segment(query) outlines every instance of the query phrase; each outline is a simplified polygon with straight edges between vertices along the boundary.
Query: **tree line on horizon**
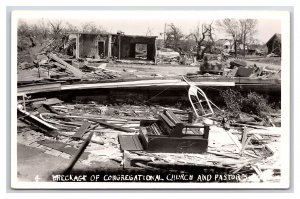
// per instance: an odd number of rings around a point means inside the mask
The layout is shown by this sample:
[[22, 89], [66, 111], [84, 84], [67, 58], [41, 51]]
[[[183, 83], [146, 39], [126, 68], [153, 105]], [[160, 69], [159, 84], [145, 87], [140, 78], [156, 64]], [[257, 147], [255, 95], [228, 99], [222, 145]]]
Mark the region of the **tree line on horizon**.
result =
[[[184, 34], [181, 28], [177, 26], [173, 23], [167, 24], [163, 34], [164, 34], [164, 40], [159, 42], [159, 47], [171, 48], [172, 49], [179, 52], [195, 52], [197, 60], [202, 59], [205, 53], [209, 53], [216, 49], [216, 32], [221, 31], [227, 35], [233, 42], [236, 56], [237, 54], [237, 49], [241, 44], [243, 47], [243, 54], [245, 57], [247, 45], [258, 43], [254, 36], [257, 32], [257, 19], [238, 19], [226, 18], [221, 20], [213, 21], [210, 23], [200, 23], [195, 26], [194, 30], [188, 34]], [[18, 52], [35, 46], [42, 45], [47, 40], [53, 40], [58, 42], [58, 43], [63, 41], [68, 33], [74, 32], [95, 33], [109, 33], [101, 26], [97, 26], [94, 22], [90, 21], [77, 26], [61, 20], [47, 20], [41, 19], [36, 23], [30, 24], [23, 20], [18, 21]], [[145, 33], [145, 36], [151, 35], [151, 29], [148, 27]]]

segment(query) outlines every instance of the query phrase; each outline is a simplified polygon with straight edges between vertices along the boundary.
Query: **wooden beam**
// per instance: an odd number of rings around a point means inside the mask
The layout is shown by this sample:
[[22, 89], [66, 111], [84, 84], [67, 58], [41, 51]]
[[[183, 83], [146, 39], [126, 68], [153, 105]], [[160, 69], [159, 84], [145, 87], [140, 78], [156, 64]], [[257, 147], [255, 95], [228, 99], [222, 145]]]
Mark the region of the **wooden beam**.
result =
[[72, 137], [74, 139], [81, 139], [85, 133], [86, 133], [91, 124], [91, 122], [85, 121], [77, 131]]
[[125, 132], [133, 132], [135, 131], [129, 128], [119, 126], [114, 124], [108, 123], [102, 120], [96, 119], [88, 119], [94, 122], [98, 123], [103, 126], [117, 130]]
[[50, 124], [35, 116], [23, 110], [19, 109], [17, 109], [19, 119], [23, 120], [37, 127], [43, 132], [53, 137], [55, 137], [57, 136], [57, 132], [56, 132], [58, 129]]
[[53, 53], [49, 53], [48, 56], [52, 59], [65, 66], [66, 66], [66, 69], [72, 72], [76, 77], [80, 78], [84, 76], [84, 73], [80, 71], [80, 70], [69, 64], [54, 54]]
[[93, 132], [91, 132], [87, 138], [78, 150], [78, 151], [71, 161], [69, 165], [63, 173], [64, 174], [69, 174], [72, 170], [74, 166], [82, 154], [83, 153], [90, 142], [92, 138], [93, 134]]
[[47, 92], [54, 91], [60, 91], [61, 89], [61, 83], [49, 83], [45, 84], [33, 85], [18, 87], [18, 93], [30, 94], [31, 93]]
[[[121, 82], [103, 83], [87, 84], [67, 85], [63, 86], [62, 90], [84, 89], [103, 88], [126, 88], [131, 87], [129, 88], [136, 87], [144, 87], [159, 86], [157, 87], [163, 86], [174, 87], [187, 86], [187, 84], [181, 80], [177, 79], [178, 80], [147, 80], [135, 81]], [[233, 82], [193, 82], [194, 85], [199, 86], [233, 86], [236, 84]]]

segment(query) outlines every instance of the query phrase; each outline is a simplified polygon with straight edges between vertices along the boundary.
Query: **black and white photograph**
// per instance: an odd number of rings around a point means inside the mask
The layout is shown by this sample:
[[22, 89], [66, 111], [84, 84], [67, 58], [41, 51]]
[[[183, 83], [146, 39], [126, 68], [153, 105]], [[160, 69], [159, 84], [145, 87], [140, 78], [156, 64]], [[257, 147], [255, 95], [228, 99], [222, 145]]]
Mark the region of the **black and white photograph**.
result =
[[288, 188], [290, 184], [290, 17], [289, 11], [235, 10], [138, 10], [58, 11], [26, 10], [12, 12], [11, 31], [11, 96], [11, 187], [16, 189], [39, 188], [83, 188], [100, 189], [113, 188], [229, 188]]

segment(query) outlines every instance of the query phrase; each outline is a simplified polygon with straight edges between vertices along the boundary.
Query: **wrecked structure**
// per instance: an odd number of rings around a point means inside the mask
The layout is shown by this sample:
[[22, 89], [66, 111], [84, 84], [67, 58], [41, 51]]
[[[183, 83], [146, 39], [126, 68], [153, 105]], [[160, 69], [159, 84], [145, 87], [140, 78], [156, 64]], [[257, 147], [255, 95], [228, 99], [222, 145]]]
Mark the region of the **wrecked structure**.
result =
[[[122, 33], [115, 34], [107, 33], [103, 34], [95, 33], [69, 33], [69, 40], [73, 41], [72, 51], [73, 55], [77, 58], [106, 58], [129, 59], [136, 59], [141, 58], [154, 61], [156, 57], [156, 36], [144, 36], [130, 35], [126, 35]], [[142, 47], [138, 48], [141, 44]]]
[[[25, 147], [59, 159], [65, 159], [64, 172], [73, 173], [81, 166], [81, 172], [88, 173], [94, 165], [102, 172], [112, 172], [128, 173], [132, 170], [147, 172], [153, 170], [160, 174], [171, 169], [176, 173], [185, 172], [206, 173], [206, 169], [212, 169], [210, 174], [221, 173], [246, 175], [247, 178], [235, 181], [242, 182], [275, 182], [280, 180], [279, 146], [280, 142], [280, 114], [268, 114], [268, 122], [256, 115], [239, 112], [237, 116], [227, 115], [207, 98], [203, 91], [198, 95], [200, 88], [211, 89], [226, 87], [236, 87], [240, 89], [265, 89], [269, 91], [274, 87], [280, 91], [280, 79], [272, 79], [273, 70], [266, 74], [267, 70], [263, 68], [260, 69], [238, 60], [212, 60], [204, 67], [203, 76], [196, 72], [189, 75], [189, 80], [193, 82], [187, 96], [185, 90], [188, 84], [179, 78], [189, 67], [184, 68], [180, 75], [169, 75], [178, 68], [167, 68], [163, 77], [163, 66], [149, 67], [126, 65], [118, 65], [117, 61], [101, 60], [106, 58], [119, 59], [139, 59], [156, 60], [156, 37], [132, 36], [121, 34], [97, 34], [75, 33], [69, 36], [70, 43], [66, 43], [74, 56], [68, 57], [57, 52], [42, 51], [43, 58], [34, 65], [22, 64], [19, 68], [34, 68], [30, 70], [21, 70], [30, 81], [25, 81], [18, 77], [18, 143], [22, 145], [20, 150]], [[190, 102], [188, 108], [178, 105], [185, 100]], [[168, 100], [173, 100], [170, 106], [162, 103]], [[26, 176], [26, 172], [20, 170], [20, 177]], [[49, 167], [48, 169], [60, 173], [59, 171]], [[219, 180], [214, 181], [228, 182], [231, 180]], [[197, 65], [193, 70], [199, 70]], [[154, 67], [159, 74], [154, 73]], [[31, 77], [25, 72], [31, 72]], [[60, 99], [48, 98], [54, 96]], [[195, 115], [188, 115], [191, 111]]]
[[266, 45], [268, 49], [268, 54], [274, 53], [275, 54], [279, 56], [281, 56], [281, 34], [275, 33], [268, 41], [266, 44]]
[[[209, 117], [215, 121], [212, 126], [201, 118], [204, 122], [203, 126], [193, 119], [191, 124], [191, 117], [186, 117], [184, 113], [191, 109], [179, 109], [175, 107], [154, 105], [147, 106], [121, 105], [123, 106], [98, 104], [92, 102], [86, 103], [69, 103], [53, 98], [39, 98], [41, 99], [20, 100], [18, 107], [18, 143], [32, 150], [41, 151], [45, 158], [57, 158], [53, 161], [64, 160], [67, 164], [63, 164], [62, 171], [51, 167], [46, 169], [56, 172], [53, 174], [68, 173], [73, 174], [95, 172], [94, 168], [98, 168], [97, 173], [113, 174], [114, 172], [129, 173], [133, 170], [140, 173], [154, 171], [163, 177], [166, 170], [172, 170], [172, 175], [183, 171], [197, 174], [202, 173], [210, 175], [225, 173], [229, 175], [244, 175], [243, 179], [224, 180], [216, 178], [213, 182], [279, 182], [281, 173], [278, 160], [280, 140], [280, 124], [272, 127], [254, 125], [255, 120], [252, 116], [239, 113], [239, 120], [230, 123], [224, 123], [223, 113], [215, 109], [215, 114]], [[155, 122], [164, 122], [157, 132]], [[20, 171], [21, 178], [26, 175], [25, 171]], [[32, 175], [36, 175], [36, 171], [32, 170]], [[273, 121], [277, 116], [272, 116]], [[196, 182], [197, 178], [190, 181]], [[167, 131], [170, 135], [164, 135]], [[150, 132], [146, 129], [151, 127]], [[186, 126], [189, 130], [185, 130]]]

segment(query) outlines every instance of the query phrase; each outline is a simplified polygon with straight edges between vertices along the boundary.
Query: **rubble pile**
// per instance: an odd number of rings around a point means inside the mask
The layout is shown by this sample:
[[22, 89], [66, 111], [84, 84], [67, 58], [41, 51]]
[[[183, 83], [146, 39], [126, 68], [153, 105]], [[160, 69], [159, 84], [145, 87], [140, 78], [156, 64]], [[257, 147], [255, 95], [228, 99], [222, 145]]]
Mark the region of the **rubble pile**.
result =
[[[93, 80], [98, 80], [113, 79], [121, 77], [120, 72], [106, 69], [107, 63], [98, 63], [98, 66], [92, 66], [96, 64], [94, 62], [90, 62], [86, 60], [82, 61], [83, 60], [70, 59], [70, 57], [59, 54], [59, 58], [57, 54], [49, 53], [47, 54], [39, 54], [36, 59], [33, 63], [23, 62], [18, 65], [19, 74], [26, 77], [29, 76], [28, 79], [35, 77], [35, 79], [40, 80], [61, 81], [73, 79], [86, 80], [92, 81]], [[25, 78], [22, 77], [20, 81]]]
[[[163, 107], [159, 105], [112, 105], [108, 105], [98, 104], [94, 102], [85, 103], [66, 103], [55, 98], [47, 99], [46, 98], [26, 100], [24, 104], [20, 99], [18, 108], [20, 113], [25, 113], [28, 115], [18, 115], [18, 142], [27, 146], [41, 149], [46, 153], [55, 156], [70, 159], [75, 156], [77, 152], [88, 136], [92, 133], [91, 142], [80, 157], [79, 162], [88, 166], [100, 163], [104, 167], [108, 168], [139, 169], [159, 170], [163, 171], [166, 168], [173, 170], [184, 170], [191, 167], [200, 169], [211, 168], [211, 173], [215, 169], [220, 169], [227, 172], [243, 174], [248, 177], [238, 180], [242, 182], [277, 182], [280, 178], [279, 148], [280, 144], [280, 128], [262, 126], [246, 123], [253, 120], [240, 115], [240, 120], [232, 122], [225, 129], [221, 111], [210, 119], [214, 120], [214, 125], [210, 129], [208, 152], [203, 154], [173, 153], [148, 153], [145, 151], [121, 151], [118, 135], [131, 135], [138, 134], [140, 126], [140, 121], [144, 119], [154, 119], [164, 109], [169, 109], [175, 111], [190, 111], [188, 110], [181, 110], [174, 107]], [[46, 133], [41, 130], [41, 123], [53, 129], [53, 133]], [[35, 122], [33, 118], [38, 118], [40, 123]], [[80, 134], [80, 136], [74, 136]]]
[[259, 78], [266, 79], [281, 79], [280, 75], [282, 70], [278, 69], [273, 69], [265, 65], [259, 65], [255, 63], [250, 63], [252, 64], [247, 63], [245, 60], [241, 59], [225, 59], [224, 56], [220, 56], [216, 58], [208, 58], [208, 56], [205, 56], [202, 63], [200, 63], [199, 71], [198, 74], [206, 76], [212, 76], [239, 77]]

